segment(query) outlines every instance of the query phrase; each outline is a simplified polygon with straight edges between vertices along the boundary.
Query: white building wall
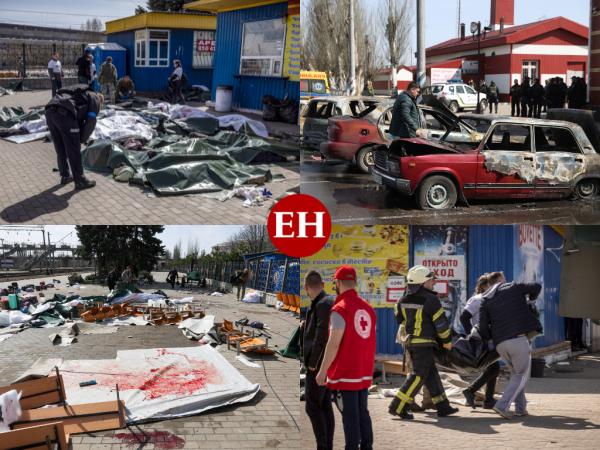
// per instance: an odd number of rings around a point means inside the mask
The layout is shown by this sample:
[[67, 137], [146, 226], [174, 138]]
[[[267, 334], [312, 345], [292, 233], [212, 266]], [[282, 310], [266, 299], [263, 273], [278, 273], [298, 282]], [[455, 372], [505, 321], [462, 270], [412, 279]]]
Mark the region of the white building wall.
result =
[[[426, 64], [443, 61], [472, 55], [477, 54], [477, 49], [473, 49], [471, 50], [451, 53], [442, 55], [432, 56], [426, 56]], [[507, 44], [481, 49], [481, 54], [486, 56], [491, 57], [493, 52], [498, 55], [510, 54], [510, 44]]]
[[557, 55], [580, 56], [588, 56], [588, 46], [562, 45], [546, 45], [524, 44], [513, 44], [513, 54], [538, 55]]
[[494, 81], [501, 95], [504, 94], [509, 94], [512, 83], [511, 81], [510, 74], [492, 74], [490, 75], [485, 75], [485, 80], [488, 87], [490, 86], [492, 81]]

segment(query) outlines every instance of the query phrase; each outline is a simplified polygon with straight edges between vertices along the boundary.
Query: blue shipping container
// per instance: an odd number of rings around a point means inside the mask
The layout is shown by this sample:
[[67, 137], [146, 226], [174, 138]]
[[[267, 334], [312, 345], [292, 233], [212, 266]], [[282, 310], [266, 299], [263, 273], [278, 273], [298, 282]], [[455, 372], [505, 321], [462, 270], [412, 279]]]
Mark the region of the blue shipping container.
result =
[[[543, 293], [545, 310], [544, 317], [544, 335], [536, 337], [533, 341], [533, 348], [541, 348], [557, 344], [565, 341], [564, 318], [558, 315], [559, 298], [562, 261], [562, 253], [563, 237], [550, 226], [543, 226], [544, 240], [544, 287]], [[553, 251], [548, 249], [558, 249]]]
[[493, 226], [477, 225], [468, 227], [468, 249], [467, 260], [468, 299], [472, 296], [474, 292], [478, 278], [485, 273], [489, 273], [497, 271], [503, 271], [507, 280], [512, 282], [513, 276], [513, 226], [499, 225]]
[[[210, 88], [213, 80], [213, 69], [209, 68], [196, 69], [192, 68], [194, 44], [194, 29], [170, 29], [169, 50], [169, 67], [135, 67], [135, 30], [131, 30], [109, 34], [107, 38], [108, 42], [114, 42], [127, 49], [127, 72], [134, 83], [137, 92], [164, 91], [168, 88], [168, 81], [174, 69], [172, 61], [176, 59], [180, 61], [184, 72], [188, 78], [188, 85], [203, 85]], [[118, 73], [120, 79], [125, 73]]]
[[231, 11], [217, 13], [217, 40], [215, 56], [215, 73], [212, 86], [212, 101], [216, 100], [216, 88], [220, 85], [233, 86], [233, 107], [261, 111], [265, 108], [261, 100], [263, 96], [268, 94], [278, 98], [282, 99], [288, 94], [290, 99], [300, 100], [299, 82], [288, 81], [278, 77], [246, 76], [239, 78], [233, 77], [240, 74], [240, 67], [242, 43], [242, 32], [244, 23], [261, 20], [282, 19], [287, 16], [288, 2], [284, 2]]

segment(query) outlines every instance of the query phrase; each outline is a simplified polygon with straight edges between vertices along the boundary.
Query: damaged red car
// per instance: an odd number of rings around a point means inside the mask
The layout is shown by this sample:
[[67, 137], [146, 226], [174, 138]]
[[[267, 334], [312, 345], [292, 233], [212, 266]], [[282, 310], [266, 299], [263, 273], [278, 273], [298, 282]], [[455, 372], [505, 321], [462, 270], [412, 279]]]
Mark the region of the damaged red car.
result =
[[[380, 103], [371, 105], [357, 114], [328, 118], [327, 140], [320, 143], [320, 150], [323, 156], [330, 159], [336, 159], [355, 163], [359, 171], [363, 173], [369, 173], [369, 167], [374, 164], [372, 148], [376, 145], [392, 141], [388, 131], [391, 122], [394, 100], [385, 100]], [[418, 105], [421, 139], [435, 140], [441, 138], [451, 125], [455, 123], [457, 117], [447, 108], [438, 100], [436, 106]], [[457, 124], [456, 128], [446, 135], [446, 142], [465, 141], [479, 142], [483, 135], [477, 132], [476, 128], [463, 121]]]
[[451, 208], [459, 201], [466, 204], [468, 199], [558, 199], [573, 196], [585, 199], [597, 197], [599, 193], [600, 157], [595, 149], [600, 149], [600, 140], [592, 111], [555, 109], [547, 111], [549, 120], [488, 116], [491, 125], [479, 142], [447, 142], [446, 137], [460, 125], [463, 119], [458, 118], [439, 140], [434, 141], [418, 138], [402, 139], [374, 147], [374, 164], [369, 170], [374, 181], [404, 195], [414, 195], [417, 204], [421, 209], [438, 210]]

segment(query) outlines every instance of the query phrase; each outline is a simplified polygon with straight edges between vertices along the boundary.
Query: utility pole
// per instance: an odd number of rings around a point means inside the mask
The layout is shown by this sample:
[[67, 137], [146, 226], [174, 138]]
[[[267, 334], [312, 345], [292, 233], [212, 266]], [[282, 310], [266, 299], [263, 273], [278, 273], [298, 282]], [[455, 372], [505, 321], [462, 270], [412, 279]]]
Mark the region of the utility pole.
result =
[[458, 28], [457, 37], [460, 38], [461, 36], [461, 19], [460, 21], [461, 13], [461, 0], [458, 0]]
[[47, 252], [46, 241], [45, 236], [45, 232], [43, 228], [42, 229], [43, 238], [44, 248], [45, 261], [46, 269], [46, 275], [49, 275], [48, 259]]
[[426, 82], [425, 34], [425, 0], [417, 0], [417, 81], [420, 87], [425, 86]]
[[349, 95], [353, 97], [356, 93], [356, 89], [355, 68], [356, 67], [355, 60], [354, 22], [354, 0], [349, 0], [349, 11], [348, 15], [349, 29], [349, 47], [350, 55], [349, 62], [350, 68], [349, 78], [350, 76], [349, 85]]
[[[46, 233], [48, 234], [48, 246], [51, 247], [50, 234], [50, 232]], [[52, 273], [52, 267], [50, 270], [50, 273]], [[52, 264], [52, 261], [51, 262]]]

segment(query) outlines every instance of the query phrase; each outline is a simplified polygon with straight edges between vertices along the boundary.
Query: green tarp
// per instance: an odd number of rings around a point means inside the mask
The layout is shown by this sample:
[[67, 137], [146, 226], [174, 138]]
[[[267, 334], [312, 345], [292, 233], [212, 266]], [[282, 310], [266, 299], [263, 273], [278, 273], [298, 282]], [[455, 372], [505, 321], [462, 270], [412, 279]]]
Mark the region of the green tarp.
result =
[[[154, 149], [158, 155], [142, 164], [135, 158], [140, 152], [128, 150], [108, 139], [95, 141], [82, 150], [83, 165], [86, 170], [103, 172], [112, 171], [122, 162], [131, 167], [138, 173], [143, 181], [149, 183], [155, 193], [162, 195], [192, 195], [219, 192], [241, 186], [251, 177], [264, 176], [268, 182], [272, 177], [270, 170], [264, 166], [251, 166], [247, 165], [261, 150], [257, 149], [264, 145], [263, 140], [235, 133], [221, 132], [212, 139], [182, 139], [169, 145]], [[224, 148], [219, 148], [214, 144], [226, 142], [230, 145]], [[285, 146], [279, 146], [278, 149], [285, 149]], [[233, 138], [230, 134], [237, 135]], [[140, 183], [138, 177], [136, 183]]]
[[117, 289], [127, 290], [132, 293], [141, 293], [144, 291], [139, 290], [134, 284], [122, 282], [117, 284]]
[[297, 327], [290, 338], [286, 347], [284, 350], [276, 350], [281, 356], [294, 359], [299, 359], [300, 351], [300, 327]]
[[45, 114], [45, 109], [42, 108], [29, 111], [30, 112], [24, 112], [23, 108], [19, 107], [0, 107], [0, 127], [9, 128], [18, 123], [24, 121], [36, 120]]

